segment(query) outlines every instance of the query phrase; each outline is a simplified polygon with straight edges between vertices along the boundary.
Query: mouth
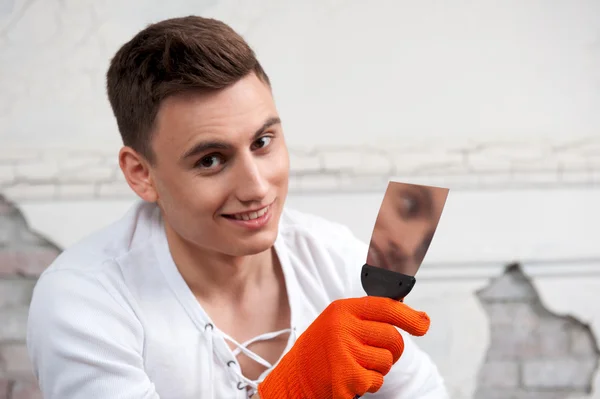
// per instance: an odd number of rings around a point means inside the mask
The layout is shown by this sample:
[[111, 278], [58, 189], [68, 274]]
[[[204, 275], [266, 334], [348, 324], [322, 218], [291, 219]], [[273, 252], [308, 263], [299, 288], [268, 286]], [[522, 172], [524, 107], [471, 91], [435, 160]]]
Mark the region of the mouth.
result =
[[246, 212], [241, 213], [229, 214], [222, 215], [226, 218], [241, 221], [250, 221], [258, 219], [265, 215], [269, 210], [273, 204], [270, 204], [262, 208]]

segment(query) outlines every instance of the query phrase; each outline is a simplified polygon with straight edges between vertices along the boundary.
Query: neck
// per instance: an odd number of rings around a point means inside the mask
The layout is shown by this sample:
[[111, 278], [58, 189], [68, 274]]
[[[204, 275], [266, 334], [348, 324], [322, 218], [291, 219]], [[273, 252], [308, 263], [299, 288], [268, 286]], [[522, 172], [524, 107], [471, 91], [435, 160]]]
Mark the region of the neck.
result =
[[237, 257], [203, 249], [186, 242], [167, 226], [166, 233], [171, 255], [179, 271], [191, 290], [199, 299], [214, 300], [243, 297], [246, 291], [258, 289], [266, 284], [271, 284], [274, 279], [278, 279], [280, 272], [273, 247], [259, 254]]

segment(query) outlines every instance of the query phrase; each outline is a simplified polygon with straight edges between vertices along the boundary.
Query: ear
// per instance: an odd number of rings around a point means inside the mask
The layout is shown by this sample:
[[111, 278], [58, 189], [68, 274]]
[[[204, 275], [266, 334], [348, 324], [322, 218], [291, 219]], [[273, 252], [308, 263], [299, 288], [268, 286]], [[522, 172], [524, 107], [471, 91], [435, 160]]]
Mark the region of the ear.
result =
[[130, 147], [124, 145], [119, 152], [119, 165], [128, 184], [137, 195], [144, 200], [152, 203], [158, 201], [158, 195], [152, 178], [150, 166], [146, 159], [140, 154]]

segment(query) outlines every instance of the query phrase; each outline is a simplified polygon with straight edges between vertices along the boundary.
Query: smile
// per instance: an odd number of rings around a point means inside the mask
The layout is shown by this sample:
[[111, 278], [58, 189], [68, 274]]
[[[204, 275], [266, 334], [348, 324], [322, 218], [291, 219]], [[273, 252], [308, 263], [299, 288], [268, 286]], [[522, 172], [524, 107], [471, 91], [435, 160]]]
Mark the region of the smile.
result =
[[270, 205], [258, 210], [250, 212], [227, 215], [229, 217], [238, 220], [243, 220], [245, 221], [257, 219], [264, 215], [269, 211]]
[[272, 218], [272, 214], [273, 202], [265, 207], [247, 212], [223, 215], [227, 220], [235, 225], [244, 229], [248, 229], [254, 231], [259, 230], [267, 226]]

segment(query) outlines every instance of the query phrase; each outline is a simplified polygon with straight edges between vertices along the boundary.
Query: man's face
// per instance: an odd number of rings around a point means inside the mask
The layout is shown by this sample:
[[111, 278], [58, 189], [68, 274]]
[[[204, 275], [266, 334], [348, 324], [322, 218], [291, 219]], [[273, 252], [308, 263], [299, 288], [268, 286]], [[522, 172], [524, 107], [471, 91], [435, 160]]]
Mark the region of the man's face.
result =
[[288, 190], [289, 160], [281, 126], [270, 88], [253, 74], [227, 88], [210, 94], [189, 93], [167, 98], [161, 105], [156, 120], [156, 130], [152, 144], [156, 161], [150, 172], [167, 227], [167, 232], [201, 249], [230, 256], [241, 256], [259, 253], [270, 248], [277, 236], [279, 220]]
[[372, 236], [367, 261], [369, 265], [380, 267], [414, 276], [421, 264], [432, 240], [444, 207], [448, 193], [448, 189], [391, 182], [387, 189], [378, 214]]

